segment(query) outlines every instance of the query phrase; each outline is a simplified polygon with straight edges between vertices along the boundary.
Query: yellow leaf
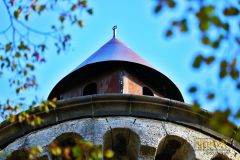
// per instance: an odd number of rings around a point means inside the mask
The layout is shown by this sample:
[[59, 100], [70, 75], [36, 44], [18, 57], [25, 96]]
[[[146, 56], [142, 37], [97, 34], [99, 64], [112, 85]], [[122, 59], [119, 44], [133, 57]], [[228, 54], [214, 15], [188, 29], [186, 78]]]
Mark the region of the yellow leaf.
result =
[[76, 5], [72, 5], [71, 9], [73, 12], [76, 8]]
[[46, 107], [45, 105], [44, 110], [46, 113], [49, 113], [49, 109], [47, 105]]
[[53, 108], [56, 108], [56, 104], [52, 101], [49, 101], [49, 105]]
[[41, 124], [42, 123], [42, 119], [39, 117], [35, 117], [34, 120], [34, 124], [37, 125]]
[[86, 141], [85, 144], [90, 148], [92, 148], [94, 146], [92, 142], [88, 141]]
[[83, 21], [81, 20], [79, 20], [78, 23], [79, 26], [82, 27], [83, 27]]
[[112, 158], [114, 156], [114, 152], [112, 150], [108, 149], [105, 153], [105, 157], [108, 158]]
[[61, 155], [62, 151], [61, 148], [56, 146], [57, 147], [53, 147], [51, 148], [51, 152], [54, 156], [58, 156]]

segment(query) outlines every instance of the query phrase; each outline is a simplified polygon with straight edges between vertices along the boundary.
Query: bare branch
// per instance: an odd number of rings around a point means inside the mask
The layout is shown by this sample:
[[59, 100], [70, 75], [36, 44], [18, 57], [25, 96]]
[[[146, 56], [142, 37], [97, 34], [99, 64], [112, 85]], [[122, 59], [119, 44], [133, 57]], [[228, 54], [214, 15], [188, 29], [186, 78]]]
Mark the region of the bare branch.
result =
[[7, 0], [3, 0], [5, 6], [9, 17], [10, 23], [10, 27], [8, 28], [12, 28], [13, 31], [12, 36], [12, 43], [14, 48], [15, 46], [15, 33], [16, 29], [14, 25], [14, 20], [13, 22], [14, 18], [11, 13], [10, 10], [10, 9], [6, 1]]
[[24, 23], [20, 21], [17, 21], [18, 23], [27, 29], [32, 32], [34, 32], [38, 34], [47, 35], [49, 35], [53, 33], [56, 33], [58, 31], [53, 31], [43, 32], [30, 27]]
[[4, 34], [5, 33], [11, 28], [11, 23], [7, 28], [1, 31], [0, 30], [0, 34]]

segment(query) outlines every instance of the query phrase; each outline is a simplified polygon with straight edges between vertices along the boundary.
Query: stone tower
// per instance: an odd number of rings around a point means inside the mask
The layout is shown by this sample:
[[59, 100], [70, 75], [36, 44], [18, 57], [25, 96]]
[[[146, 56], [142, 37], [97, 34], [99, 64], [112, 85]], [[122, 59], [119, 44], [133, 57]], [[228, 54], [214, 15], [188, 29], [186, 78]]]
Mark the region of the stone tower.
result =
[[185, 103], [181, 93], [174, 83], [168, 78], [153, 67], [119, 40], [116, 37], [114, 29], [114, 36], [104, 45], [59, 82], [58, 82], [49, 95], [49, 99], [57, 97], [57, 109], [51, 110], [49, 114], [39, 112], [38, 114], [44, 117], [44, 123], [36, 127], [31, 127], [25, 124], [4, 124], [0, 126], [0, 146], [3, 151], [8, 152], [16, 151], [21, 149], [39, 145], [44, 147], [43, 158], [48, 159], [52, 159], [47, 146], [52, 142], [58, 140], [68, 140], [74, 137], [81, 138], [91, 141], [97, 145], [101, 145], [103, 151], [109, 148], [113, 149], [118, 159], [125, 160], [230, 160], [240, 160], [240, 144], [232, 138], [227, 138], [212, 129], [208, 124], [208, 120], [210, 113], [204, 110], [200, 113], [192, 112], [191, 106]]

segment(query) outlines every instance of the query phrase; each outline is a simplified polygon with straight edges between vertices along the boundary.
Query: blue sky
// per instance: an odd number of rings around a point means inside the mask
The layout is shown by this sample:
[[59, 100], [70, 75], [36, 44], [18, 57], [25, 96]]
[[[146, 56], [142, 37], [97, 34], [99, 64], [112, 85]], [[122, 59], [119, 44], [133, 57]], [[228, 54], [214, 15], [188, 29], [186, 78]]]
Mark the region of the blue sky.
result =
[[[171, 79], [178, 87], [182, 93], [186, 103], [191, 103], [191, 98], [187, 92], [188, 87], [193, 83], [199, 83], [203, 85], [208, 85], [211, 78], [208, 71], [203, 71], [197, 72], [191, 68], [192, 61], [196, 52], [203, 47], [198, 42], [198, 35], [194, 33], [190, 33], [185, 35], [180, 35], [176, 37], [169, 39], [164, 38], [164, 29], [168, 26], [169, 18], [173, 17], [176, 13], [168, 11], [160, 15], [154, 14], [153, 9], [154, 5], [153, 1], [148, 1], [130, 0], [132, 1], [122, 0], [117, 1], [109, 0], [98, 0], [96, 1], [89, 1], [89, 6], [93, 7], [94, 13], [92, 16], [85, 14], [82, 15], [84, 22], [84, 27], [81, 29], [77, 27], [73, 27], [69, 26], [67, 29], [72, 35], [72, 45], [68, 52], [63, 54], [58, 55], [53, 48], [48, 48], [46, 55], [47, 62], [45, 64], [37, 66], [36, 73], [39, 84], [38, 90], [30, 91], [23, 95], [30, 97], [38, 96], [40, 98], [46, 98], [56, 83], [81, 63], [110, 39], [112, 38], [112, 28], [114, 25], [118, 25], [117, 37], [129, 47], [150, 63], [157, 69]], [[55, 14], [47, 15], [43, 13], [43, 16], [38, 18], [33, 18], [30, 22], [30, 24], [40, 30], [48, 30], [48, 24], [56, 19]], [[0, 81], [0, 101], [15, 96], [14, 91], [10, 89], [6, 78], [2, 78]], [[1, 23], [0, 28], [1, 29], [7, 26], [8, 20], [2, 8], [2, 2], [0, 2], [0, 15], [4, 23]], [[207, 106], [203, 107], [211, 110], [214, 108]]]

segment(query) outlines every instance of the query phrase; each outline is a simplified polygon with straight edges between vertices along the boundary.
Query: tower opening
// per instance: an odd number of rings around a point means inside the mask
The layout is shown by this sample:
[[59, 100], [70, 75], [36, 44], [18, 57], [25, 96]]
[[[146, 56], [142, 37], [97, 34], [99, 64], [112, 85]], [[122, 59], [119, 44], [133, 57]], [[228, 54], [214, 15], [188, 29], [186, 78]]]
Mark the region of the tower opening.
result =
[[[82, 136], [76, 133], [72, 132], [67, 132], [69, 133], [64, 133], [61, 135], [55, 138], [55, 139], [51, 144], [50, 142], [49, 148], [57, 146], [61, 148], [61, 150], [64, 150], [68, 148], [72, 148], [76, 146], [79, 143], [77, 142], [83, 139]], [[64, 153], [60, 153], [62, 154], [59, 156], [57, 156], [51, 155], [52, 160], [59, 160], [60, 158], [60, 157], [64, 159], [63, 156], [64, 158]], [[69, 157], [74, 158], [74, 156], [72, 152], [72, 149], [69, 154]]]
[[181, 143], [175, 140], [169, 140], [166, 144], [163, 152], [158, 155], [157, 154], [156, 160], [160, 160], [162, 159], [167, 160], [171, 160], [173, 156], [181, 146]]
[[124, 156], [127, 152], [127, 141], [123, 134], [119, 133], [121, 134], [117, 134], [115, 137], [116, 140], [114, 141], [113, 146], [113, 150], [116, 154], [116, 157], [119, 158], [122, 156]]
[[185, 140], [177, 136], [169, 135], [162, 140], [161, 141], [158, 147], [157, 152], [155, 159], [156, 160], [163, 160], [161, 159], [168, 160], [184, 160], [195, 159], [195, 153], [192, 146]]
[[18, 160], [25, 159], [29, 159], [29, 155], [30, 155], [28, 151], [25, 149], [19, 149], [21, 150], [17, 150], [13, 152], [12, 152], [10, 156], [8, 156], [6, 160]]
[[97, 84], [95, 83], [91, 83], [87, 85], [86, 85], [83, 90], [83, 96], [86, 95], [90, 95], [97, 94]]
[[222, 154], [218, 154], [214, 157], [210, 159], [213, 160], [232, 160], [226, 156]]
[[127, 128], [115, 128], [106, 132], [104, 136], [103, 150], [104, 154], [106, 150], [111, 149], [114, 151], [114, 157], [112, 158], [119, 160], [127, 159], [130, 160], [137, 160], [140, 150], [140, 139], [138, 135], [134, 132], [131, 130]]

